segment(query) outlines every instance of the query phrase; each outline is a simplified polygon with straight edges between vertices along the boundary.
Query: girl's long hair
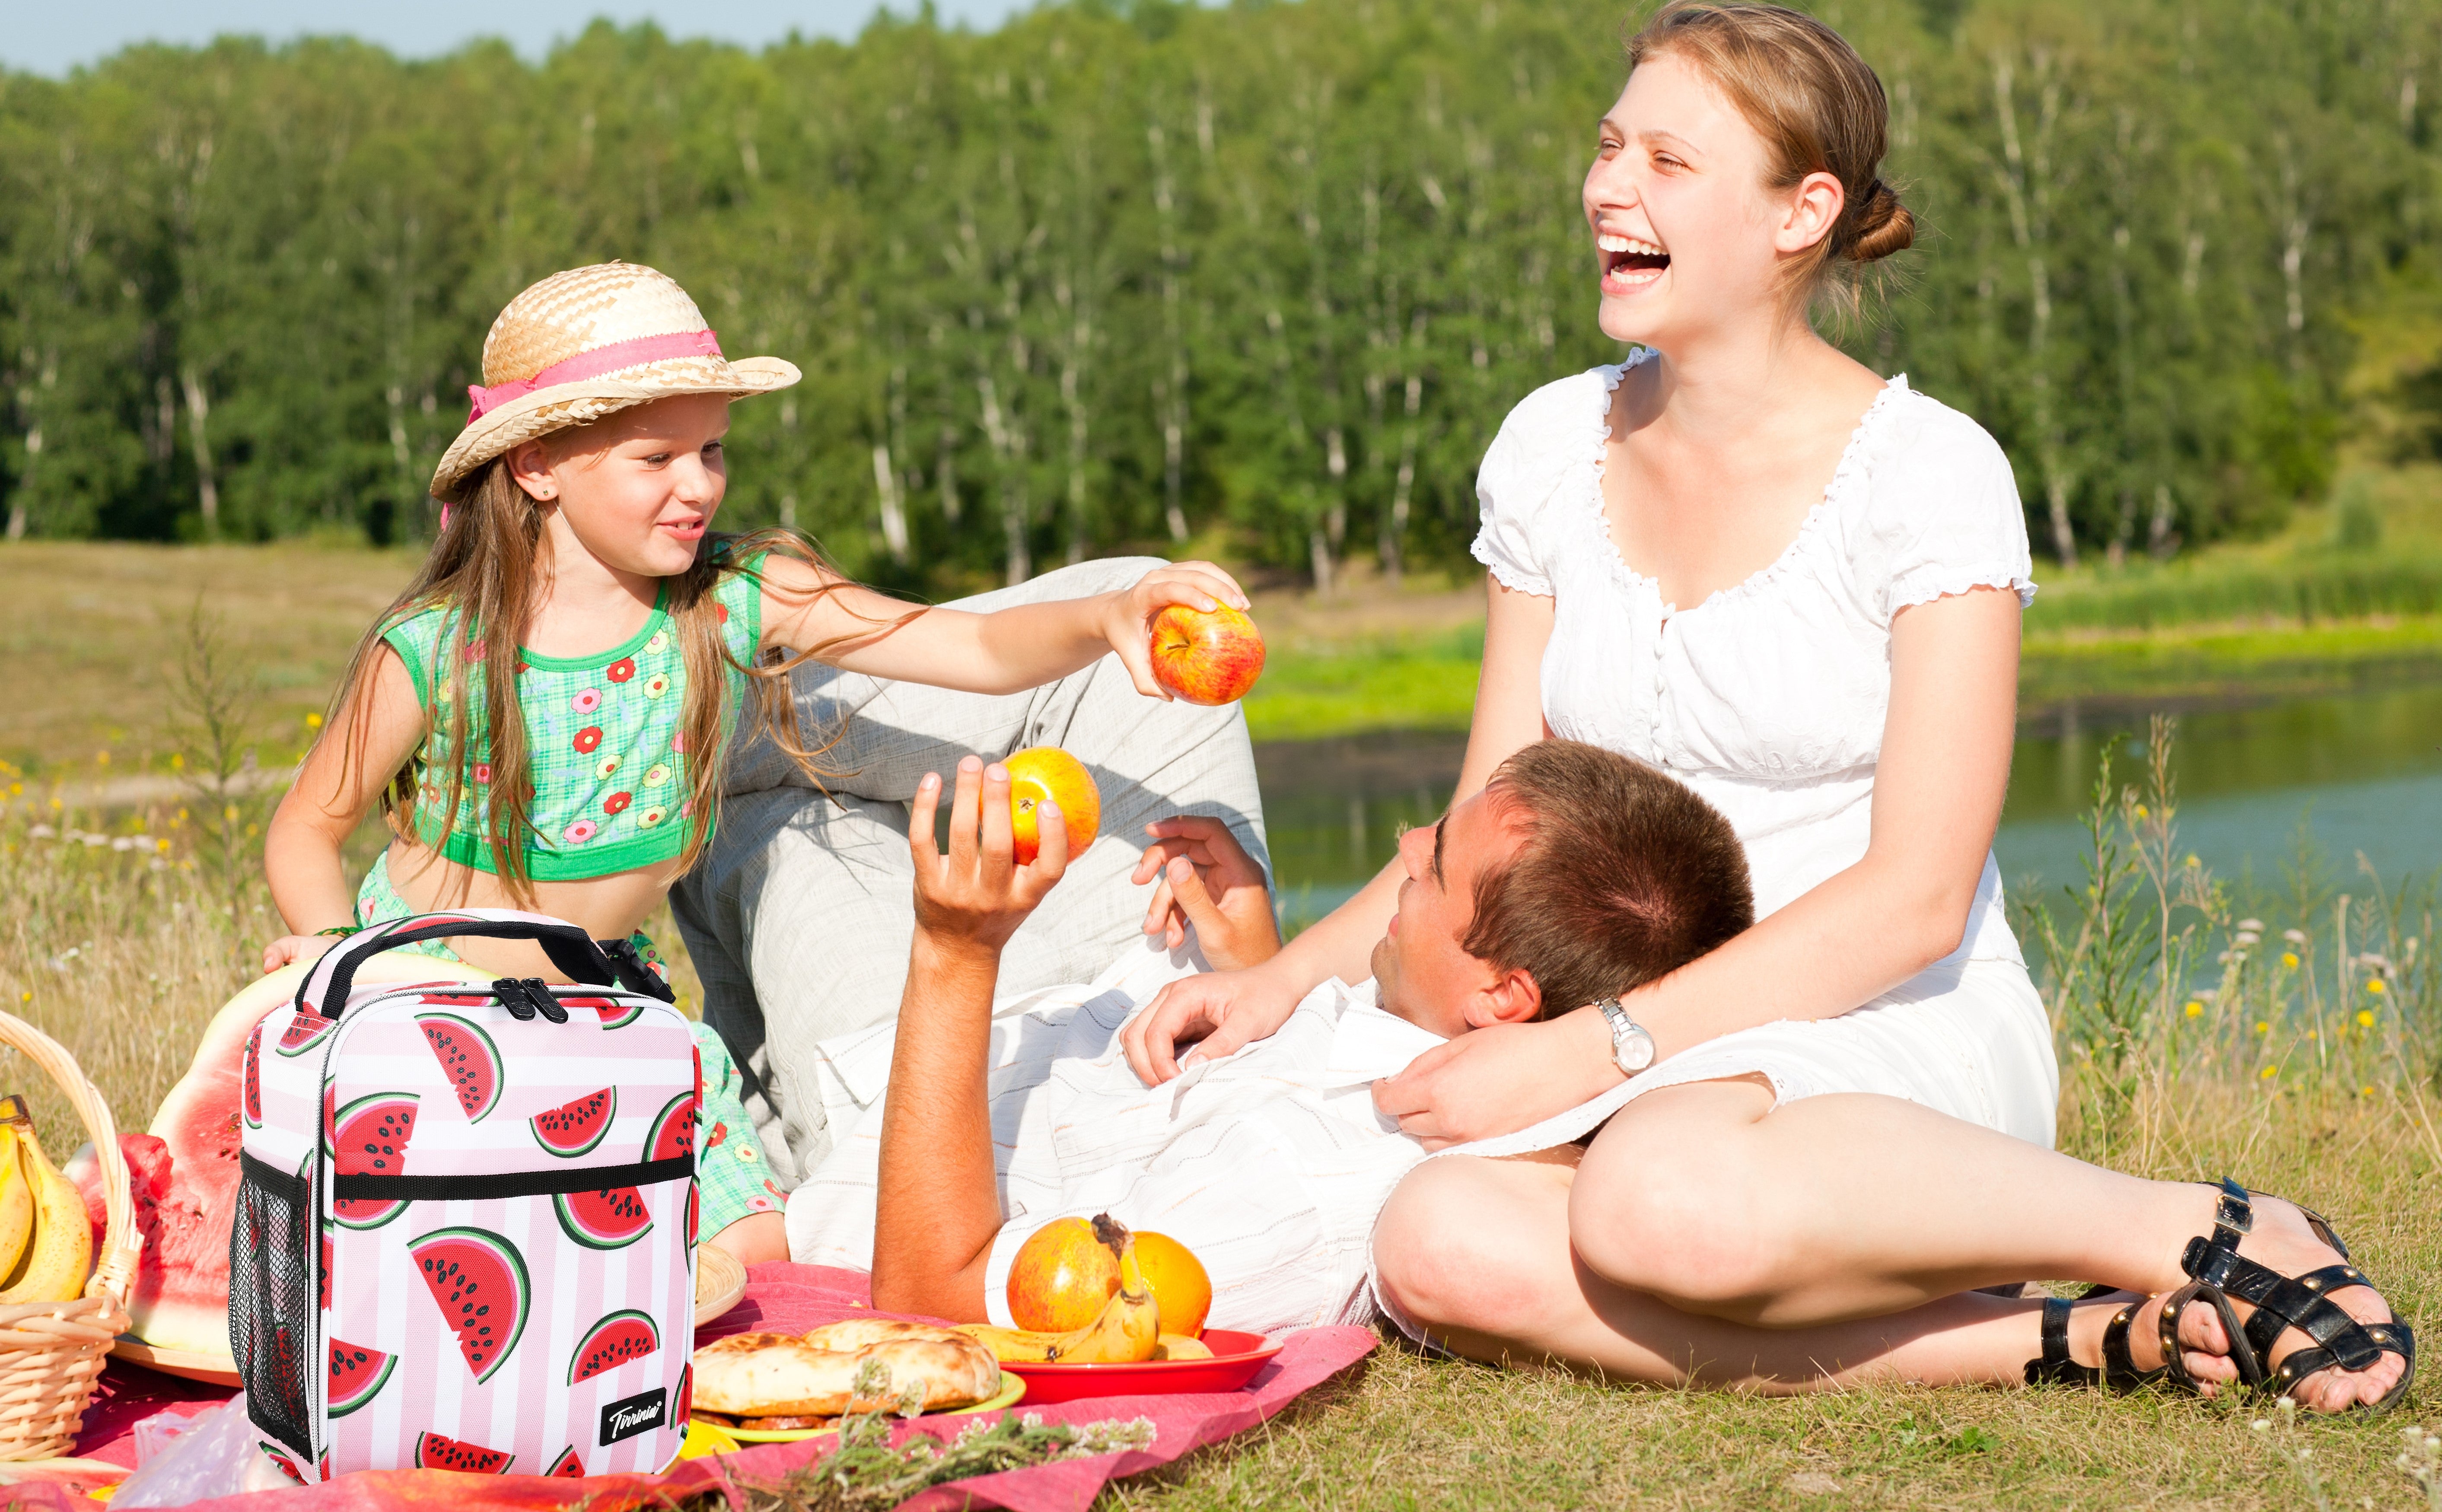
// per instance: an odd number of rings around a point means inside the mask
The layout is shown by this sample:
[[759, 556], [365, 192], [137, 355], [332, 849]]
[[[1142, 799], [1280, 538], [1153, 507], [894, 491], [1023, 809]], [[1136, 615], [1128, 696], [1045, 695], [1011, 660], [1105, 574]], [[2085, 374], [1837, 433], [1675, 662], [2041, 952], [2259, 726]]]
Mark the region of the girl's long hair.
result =
[[[474, 761], [489, 761], [483, 828], [495, 870], [513, 898], [531, 908], [536, 901], [525, 855], [527, 836], [540, 834], [532, 820], [532, 761], [514, 673], [537, 602], [537, 569], [544, 530], [544, 510], [515, 483], [504, 459], [480, 469], [414, 578], [358, 642], [326, 715], [326, 732], [345, 726], [342, 763], [357, 760], [372, 711], [371, 688], [387, 630], [411, 615], [438, 606], [450, 611], [428, 670], [424, 739], [384, 788], [380, 805], [392, 834], [420, 842], [414, 811], [418, 792], [430, 783], [444, 798], [441, 838], [455, 831]], [[729, 669], [748, 673], [756, 720], [779, 749], [818, 783], [829, 774], [820, 762], [840, 732], [810, 747], [800, 729], [789, 679], [793, 670], [867, 631], [853, 631], [787, 656], [775, 651], [740, 664], [724, 642], [716, 591], [724, 578], [768, 552], [814, 566], [825, 580], [817, 598], [854, 585], [828, 566], [811, 542], [792, 530], [765, 529], [738, 535], [704, 535], [693, 564], [667, 581], [666, 614], [680, 646], [685, 680], [678, 748], [686, 759], [690, 831], [681, 868], [691, 869], [717, 826], [723, 768], [735, 724], [726, 706]], [[924, 612], [920, 606], [893, 619], [868, 620], [874, 633], [887, 633]], [[445, 728], [443, 771], [427, 770], [432, 736]], [[440, 694], [454, 680], [457, 696]]]

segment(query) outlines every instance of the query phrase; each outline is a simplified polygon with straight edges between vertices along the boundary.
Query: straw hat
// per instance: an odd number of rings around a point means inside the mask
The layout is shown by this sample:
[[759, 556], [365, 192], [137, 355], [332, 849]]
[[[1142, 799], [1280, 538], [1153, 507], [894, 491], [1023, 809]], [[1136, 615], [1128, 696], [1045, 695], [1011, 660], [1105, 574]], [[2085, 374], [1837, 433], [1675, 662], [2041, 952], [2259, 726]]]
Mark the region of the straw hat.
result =
[[429, 491], [442, 501], [461, 501], [465, 476], [523, 442], [658, 398], [701, 393], [744, 396], [789, 387], [801, 379], [795, 365], [769, 355], [727, 361], [695, 303], [675, 281], [649, 266], [614, 262], [558, 272], [529, 286], [503, 309], [487, 335], [483, 355], [484, 384], [468, 388], [472, 408], [466, 427], [439, 462]]

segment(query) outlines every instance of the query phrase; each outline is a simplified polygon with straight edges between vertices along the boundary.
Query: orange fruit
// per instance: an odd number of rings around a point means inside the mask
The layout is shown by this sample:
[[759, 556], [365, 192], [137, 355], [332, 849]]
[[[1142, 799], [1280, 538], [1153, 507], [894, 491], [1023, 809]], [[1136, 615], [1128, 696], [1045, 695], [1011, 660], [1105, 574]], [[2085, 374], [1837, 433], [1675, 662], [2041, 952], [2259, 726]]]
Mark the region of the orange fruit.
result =
[[1062, 749], [1048, 746], [1023, 749], [1002, 761], [1011, 775], [1014, 859], [1020, 865], [1030, 865], [1040, 851], [1035, 810], [1048, 799], [1057, 807], [1067, 830], [1070, 860], [1082, 855], [1099, 834], [1100, 792], [1084, 764]]
[[1139, 1230], [1135, 1233], [1136, 1257], [1157, 1301], [1160, 1333], [1197, 1338], [1200, 1334], [1212, 1305], [1212, 1284], [1204, 1266], [1187, 1247], [1162, 1233]]

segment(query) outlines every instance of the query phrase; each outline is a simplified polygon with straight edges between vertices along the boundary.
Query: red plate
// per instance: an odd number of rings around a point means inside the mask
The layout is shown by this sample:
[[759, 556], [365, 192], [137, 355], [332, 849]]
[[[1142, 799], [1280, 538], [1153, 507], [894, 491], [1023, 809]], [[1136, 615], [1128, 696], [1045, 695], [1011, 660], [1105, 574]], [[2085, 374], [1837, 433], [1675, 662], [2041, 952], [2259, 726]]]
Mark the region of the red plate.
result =
[[1283, 1347], [1259, 1334], [1207, 1328], [1200, 1339], [1215, 1353], [1212, 1358], [1126, 1363], [1004, 1363], [1003, 1369], [1026, 1380], [1025, 1404], [1032, 1406], [1095, 1396], [1233, 1392], [1245, 1386]]

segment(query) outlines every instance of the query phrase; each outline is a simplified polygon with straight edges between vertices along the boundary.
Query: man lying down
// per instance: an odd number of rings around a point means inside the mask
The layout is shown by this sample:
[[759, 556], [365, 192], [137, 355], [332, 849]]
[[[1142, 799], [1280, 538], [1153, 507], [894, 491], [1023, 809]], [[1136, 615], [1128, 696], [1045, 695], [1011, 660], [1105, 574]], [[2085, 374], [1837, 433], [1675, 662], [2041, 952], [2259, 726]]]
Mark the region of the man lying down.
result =
[[[1368, 1236], [1394, 1187], [1428, 1152], [1375, 1110], [1370, 1085], [1442, 1040], [1493, 1024], [1529, 1020], [1627, 992], [1711, 950], [1753, 922], [1744, 854], [1725, 818], [1668, 776], [1590, 744], [1548, 739], [1512, 756], [1482, 792], [1400, 842], [1408, 879], [1366, 984], [1318, 987], [1279, 1032], [1154, 1089], [1144, 1086], [1121, 1054], [1120, 1027], [1166, 982], [1247, 949], [1229, 920], [1204, 909], [1188, 949], [1133, 949], [1091, 985], [1035, 993], [993, 1011], [1000, 947], [1063, 875], [1065, 827], [1043, 815], [1044, 851], [1028, 866], [1012, 865], [1008, 774], [969, 756], [957, 772], [946, 855], [933, 842], [940, 779], [927, 775], [913, 804], [917, 924], [898, 1020], [828, 1043], [821, 1064], [835, 1149], [789, 1197], [786, 1221], [793, 1259], [870, 1269], [877, 1309], [1010, 1325], [1005, 1282], [1017, 1248], [1048, 1221], [1102, 1212], [1180, 1240], [1201, 1259], [1214, 1286], [1210, 1326], [1268, 1333], [1321, 1323], [1371, 1321]], [[1522, 1154], [1568, 1141], [1584, 1126], [1560, 1119], [1469, 1152]], [[1214, 864], [1246, 865], [1218, 825]]]

